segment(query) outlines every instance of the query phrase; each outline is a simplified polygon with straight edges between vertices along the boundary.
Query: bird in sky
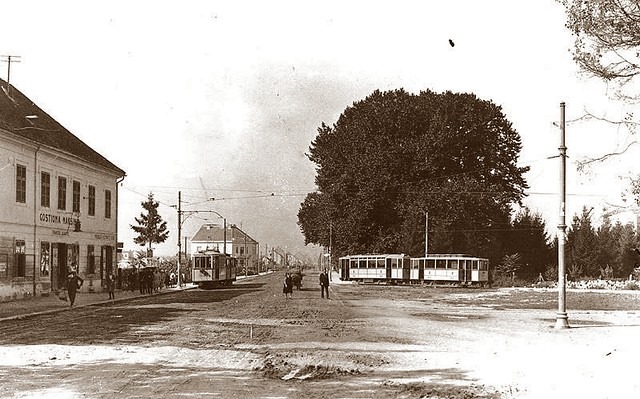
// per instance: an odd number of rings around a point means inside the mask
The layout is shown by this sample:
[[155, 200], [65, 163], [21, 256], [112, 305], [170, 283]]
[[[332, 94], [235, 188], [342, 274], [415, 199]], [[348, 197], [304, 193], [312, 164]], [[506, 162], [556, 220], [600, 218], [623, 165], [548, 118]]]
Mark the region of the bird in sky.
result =
[[455, 44], [452, 39], [449, 39], [449, 43], [452, 48], [453, 46], [454, 48]]

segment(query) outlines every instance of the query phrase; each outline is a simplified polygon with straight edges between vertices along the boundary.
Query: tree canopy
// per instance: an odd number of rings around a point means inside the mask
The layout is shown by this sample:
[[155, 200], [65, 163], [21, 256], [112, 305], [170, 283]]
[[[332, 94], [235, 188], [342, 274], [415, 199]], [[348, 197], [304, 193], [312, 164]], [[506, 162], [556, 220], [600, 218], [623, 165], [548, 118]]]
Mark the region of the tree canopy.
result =
[[424, 255], [425, 219], [428, 211], [429, 252], [467, 252], [485, 256], [496, 255], [501, 245], [500, 234], [510, 227], [511, 205], [520, 201], [528, 187], [523, 175], [529, 168], [516, 166], [521, 147], [521, 139], [499, 107], [490, 101], [482, 100], [472, 94], [424, 91], [416, 95], [401, 90], [383, 92], [377, 91], [346, 109], [333, 126], [322, 123], [307, 155], [317, 168], [316, 183], [318, 190], [307, 195], [298, 213], [298, 222], [307, 242], [328, 246], [331, 239], [334, 254], [359, 253], [405, 253], [414, 256]]
[[519, 276], [525, 278], [536, 278], [540, 273], [544, 273], [549, 265], [554, 263], [554, 254], [551, 245], [551, 240], [546, 231], [545, 223], [540, 213], [532, 212], [529, 208], [525, 208], [516, 214], [512, 223], [512, 229], [508, 232], [509, 236], [505, 241], [504, 249], [506, 254], [519, 254], [522, 266], [520, 270]]
[[612, 82], [618, 82], [622, 87], [635, 78], [640, 72], [640, 56], [638, 50], [640, 43], [640, 3], [636, 0], [561, 0], [567, 11], [567, 26], [574, 35], [575, 39], [573, 52], [575, 60], [583, 70], [601, 79]]
[[152, 248], [152, 244], [165, 242], [169, 235], [169, 231], [167, 229], [167, 224], [158, 213], [159, 203], [153, 199], [153, 193], [149, 193], [147, 200], [141, 203], [142, 206], [146, 213], [141, 213], [139, 217], [134, 218], [137, 224], [138, 225], [129, 225], [138, 235], [134, 238], [134, 243], [143, 246], [147, 245], [149, 252]]

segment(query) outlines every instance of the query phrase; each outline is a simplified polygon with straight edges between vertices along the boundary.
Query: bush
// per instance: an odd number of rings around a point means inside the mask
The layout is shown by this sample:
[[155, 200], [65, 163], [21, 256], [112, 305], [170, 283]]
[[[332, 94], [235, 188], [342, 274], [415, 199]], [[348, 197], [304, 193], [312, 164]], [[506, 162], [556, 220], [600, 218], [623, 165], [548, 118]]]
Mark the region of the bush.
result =
[[639, 290], [640, 288], [640, 287], [636, 281], [628, 281], [625, 285], [623, 289], [628, 290]]
[[541, 281], [543, 282], [538, 282], [533, 284], [533, 287], [538, 288], [556, 288], [557, 284], [557, 281]]

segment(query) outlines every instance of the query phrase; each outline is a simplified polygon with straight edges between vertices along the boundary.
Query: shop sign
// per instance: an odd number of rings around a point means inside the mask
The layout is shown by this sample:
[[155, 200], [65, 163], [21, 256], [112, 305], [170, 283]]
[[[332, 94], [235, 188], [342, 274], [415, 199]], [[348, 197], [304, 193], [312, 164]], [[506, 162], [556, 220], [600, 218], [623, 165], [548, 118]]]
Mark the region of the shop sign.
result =
[[97, 240], [111, 240], [111, 241], [115, 240], [115, 235], [111, 234], [100, 234], [98, 233], [94, 235]]
[[40, 213], [39, 220], [44, 223], [48, 223], [68, 225], [74, 225], [79, 219], [71, 216], [63, 215], [64, 216], [47, 213]]

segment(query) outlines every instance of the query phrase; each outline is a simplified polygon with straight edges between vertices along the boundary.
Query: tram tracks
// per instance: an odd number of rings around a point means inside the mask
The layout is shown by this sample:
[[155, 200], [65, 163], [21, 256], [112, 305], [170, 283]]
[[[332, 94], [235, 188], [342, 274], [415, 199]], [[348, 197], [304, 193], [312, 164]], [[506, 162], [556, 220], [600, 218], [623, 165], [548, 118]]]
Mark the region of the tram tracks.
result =
[[[0, 345], [13, 344], [20, 344], [55, 343], [55, 337], [59, 335], [60, 341], [65, 342], [75, 335], [73, 330], [90, 332], [97, 329], [104, 328], [103, 323], [108, 323], [108, 319], [115, 315], [107, 315], [114, 307], [113, 303], [103, 303], [90, 304], [74, 308], [25, 316], [8, 320], [0, 321]], [[128, 304], [148, 301], [150, 297], [137, 297], [124, 301]], [[102, 317], [100, 313], [106, 313]]]

